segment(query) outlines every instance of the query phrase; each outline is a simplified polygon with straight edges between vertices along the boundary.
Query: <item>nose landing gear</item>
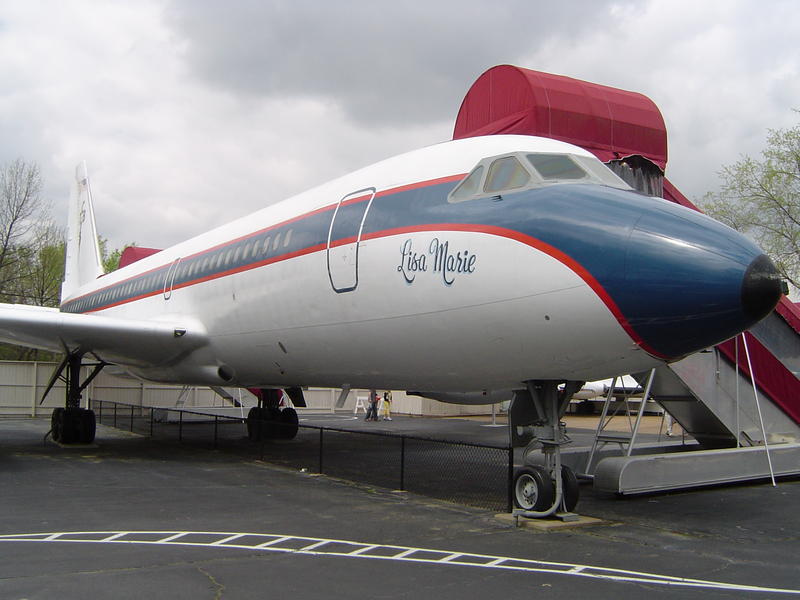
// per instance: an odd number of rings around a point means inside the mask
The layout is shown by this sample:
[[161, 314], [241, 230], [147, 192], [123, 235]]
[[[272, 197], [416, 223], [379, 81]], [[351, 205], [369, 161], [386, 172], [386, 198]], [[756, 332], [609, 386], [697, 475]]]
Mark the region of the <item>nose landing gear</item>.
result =
[[543, 455], [542, 465], [525, 465], [514, 472], [513, 489], [516, 516], [539, 518], [548, 517], [557, 513], [573, 513], [579, 498], [578, 478], [570, 468], [561, 464], [561, 447], [570, 442], [561, 420], [573, 394], [582, 386], [583, 382], [568, 381], [537, 380], [526, 382], [527, 389], [515, 392], [509, 411], [510, 436], [513, 447], [525, 447], [525, 456], [532, 450], [541, 448]]

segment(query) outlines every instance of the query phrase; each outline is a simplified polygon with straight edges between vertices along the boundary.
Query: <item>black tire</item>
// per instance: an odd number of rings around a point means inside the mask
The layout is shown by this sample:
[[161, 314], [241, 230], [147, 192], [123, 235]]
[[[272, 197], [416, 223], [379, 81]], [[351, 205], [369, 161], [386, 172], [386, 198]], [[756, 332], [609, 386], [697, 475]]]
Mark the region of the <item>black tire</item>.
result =
[[517, 507], [525, 510], [539, 512], [547, 510], [552, 506], [555, 496], [555, 487], [546, 469], [539, 466], [521, 467], [516, 471], [514, 477], [514, 502]]
[[572, 469], [566, 465], [562, 465], [561, 473], [563, 501], [566, 512], [573, 512], [578, 502], [580, 494], [579, 483], [576, 475]]
[[93, 443], [96, 435], [96, 419], [94, 410], [82, 410], [80, 443], [89, 444]]
[[264, 430], [262, 418], [263, 409], [258, 407], [254, 407], [249, 410], [247, 418], [247, 424], [248, 438], [252, 441], [259, 441], [261, 437], [260, 433]]
[[60, 443], [64, 444], [72, 444], [80, 442], [82, 431], [82, 409], [74, 407], [65, 408], [61, 414], [62, 418], [61, 433]]
[[60, 443], [62, 438], [63, 416], [64, 408], [59, 407], [54, 409], [51, 415], [51, 435], [53, 440]]
[[264, 419], [263, 424], [263, 430], [262, 434], [265, 439], [277, 439], [281, 437], [282, 430], [281, 423], [281, 410], [276, 406], [272, 406], [264, 409], [262, 419]]
[[285, 407], [280, 413], [280, 438], [289, 440], [295, 438], [299, 429], [299, 419], [296, 410], [290, 407]]

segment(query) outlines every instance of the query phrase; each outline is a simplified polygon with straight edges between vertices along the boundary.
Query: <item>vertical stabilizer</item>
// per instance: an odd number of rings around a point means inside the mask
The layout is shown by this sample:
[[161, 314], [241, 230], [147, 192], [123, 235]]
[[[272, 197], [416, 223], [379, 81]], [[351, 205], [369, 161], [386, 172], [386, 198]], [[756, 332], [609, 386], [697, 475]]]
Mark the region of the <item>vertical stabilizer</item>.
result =
[[83, 285], [96, 279], [104, 273], [100, 255], [88, 175], [85, 162], [81, 162], [76, 168], [69, 204], [65, 270], [64, 280], [62, 284], [61, 297], [62, 302], [73, 295]]

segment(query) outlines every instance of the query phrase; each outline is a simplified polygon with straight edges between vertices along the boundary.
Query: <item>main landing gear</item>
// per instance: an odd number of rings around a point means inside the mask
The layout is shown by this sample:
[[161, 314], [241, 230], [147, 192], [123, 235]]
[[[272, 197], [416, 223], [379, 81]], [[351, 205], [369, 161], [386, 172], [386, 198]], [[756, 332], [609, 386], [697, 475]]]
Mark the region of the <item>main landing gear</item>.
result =
[[247, 418], [248, 437], [252, 441], [260, 441], [268, 439], [295, 439], [299, 429], [299, 420], [296, 410], [291, 407], [279, 407], [283, 392], [279, 389], [270, 389], [262, 388], [260, 392], [259, 405], [250, 409]]
[[[582, 382], [567, 381], [561, 389], [558, 389], [563, 382], [547, 380], [526, 381], [527, 389], [515, 392], [509, 411], [509, 423], [512, 445], [516, 447], [524, 447], [526, 465], [515, 470], [513, 484], [513, 495], [516, 508], [515, 514], [528, 517], [546, 517], [559, 513], [572, 513], [578, 503], [579, 489], [577, 477], [570, 467], [561, 464], [561, 447], [570, 442], [561, 420], [573, 394], [582, 386]], [[533, 450], [541, 449], [543, 455], [541, 460], [530, 460]]]
[[94, 411], [79, 407], [83, 391], [108, 363], [101, 361], [89, 364], [94, 368], [84, 382], [80, 381], [83, 353], [76, 351], [68, 353], [53, 374], [46, 388], [42, 398], [42, 402], [58, 380], [65, 382], [65, 408], [54, 408], [51, 417], [51, 428], [50, 433], [54, 441], [63, 444], [90, 444], [95, 440], [96, 422]]

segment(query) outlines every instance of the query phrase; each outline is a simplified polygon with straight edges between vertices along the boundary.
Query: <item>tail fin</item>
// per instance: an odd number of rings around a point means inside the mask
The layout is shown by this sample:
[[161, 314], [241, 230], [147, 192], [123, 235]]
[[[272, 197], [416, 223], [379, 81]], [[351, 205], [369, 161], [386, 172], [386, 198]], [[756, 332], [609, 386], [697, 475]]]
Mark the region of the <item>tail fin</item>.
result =
[[66, 252], [65, 273], [61, 291], [61, 302], [74, 295], [81, 286], [94, 280], [104, 273], [99, 248], [87, 169], [84, 161], [76, 167], [75, 178], [71, 193], [69, 208]]

